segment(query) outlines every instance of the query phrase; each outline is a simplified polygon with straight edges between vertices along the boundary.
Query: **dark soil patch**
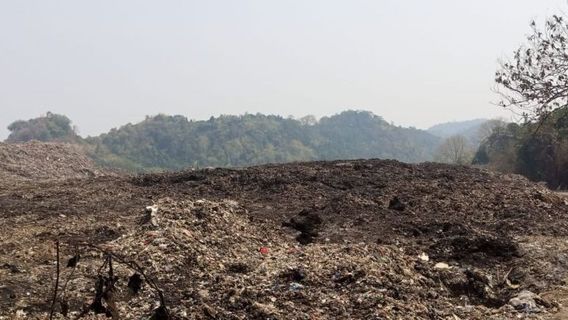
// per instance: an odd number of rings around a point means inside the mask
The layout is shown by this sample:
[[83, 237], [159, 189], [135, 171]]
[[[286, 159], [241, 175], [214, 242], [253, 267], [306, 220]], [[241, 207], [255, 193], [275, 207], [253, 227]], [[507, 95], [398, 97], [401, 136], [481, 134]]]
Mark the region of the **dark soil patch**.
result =
[[305, 245], [313, 242], [318, 235], [318, 230], [323, 221], [320, 216], [316, 213], [311, 212], [307, 210], [302, 210], [296, 217], [292, 217], [289, 221], [283, 223], [283, 227], [288, 227], [301, 232], [296, 238], [298, 242]]
[[506, 236], [490, 236], [470, 234], [468, 235], [462, 235], [443, 238], [439, 240], [431, 246], [429, 252], [431, 257], [438, 260], [449, 261], [447, 260], [462, 261], [467, 260], [468, 263], [477, 264], [491, 263], [491, 259], [497, 259], [510, 260], [521, 255], [518, 245]]

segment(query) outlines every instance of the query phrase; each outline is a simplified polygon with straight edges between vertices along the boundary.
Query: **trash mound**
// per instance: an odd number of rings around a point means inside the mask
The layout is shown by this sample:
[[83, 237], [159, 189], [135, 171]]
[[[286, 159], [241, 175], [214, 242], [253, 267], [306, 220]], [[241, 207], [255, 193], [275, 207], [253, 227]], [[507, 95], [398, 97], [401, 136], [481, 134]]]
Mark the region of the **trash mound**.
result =
[[78, 178], [93, 177], [103, 174], [86, 155], [81, 151], [79, 147], [71, 144], [61, 143], [49, 143], [33, 141], [20, 144], [0, 143], [0, 179], [4, 181], [31, 180], [44, 180]]
[[[329, 237], [333, 242], [352, 241], [380, 242], [392, 244], [445, 238], [474, 236], [495, 239], [530, 234], [568, 235], [567, 201], [544, 187], [517, 175], [505, 175], [475, 168], [432, 163], [407, 164], [389, 160], [355, 160], [351, 161], [318, 162], [263, 166], [240, 169], [219, 169], [143, 175], [132, 179], [132, 184], [157, 192], [176, 192], [190, 195], [196, 198], [221, 199], [229, 198], [238, 200], [256, 217], [267, 220], [302, 233], [297, 239], [302, 242], [320, 242]], [[462, 239], [464, 244], [477, 241], [474, 239]], [[303, 221], [308, 217], [319, 221]]]
[[[498, 287], [479, 270], [462, 269], [429, 260], [425, 255], [413, 256], [396, 247], [373, 244], [323, 244], [299, 245], [293, 237], [247, 217], [245, 209], [234, 201], [213, 202], [202, 200], [177, 201], [165, 198], [148, 207], [137, 228], [95, 250], [91, 246], [79, 243], [68, 243], [67, 267], [60, 277], [68, 282], [55, 306], [58, 318], [63, 311], [68, 317], [76, 318], [97, 293], [97, 279], [101, 279], [108, 265], [101, 264], [106, 252], [115, 254], [113, 274], [116, 278], [112, 303], [102, 298], [97, 307], [80, 317], [84, 319], [98, 319], [95, 313], [110, 315], [109, 310], [127, 320], [153, 316], [157, 319], [166, 314], [172, 319], [422, 319], [502, 319], [516, 316], [515, 309], [495, 293]], [[534, 303], [528, 306], [537, 310], [542, 299], [533, 293], [524, 293], [514, 301], [521, 306], [528, 294]], [[25, 317], [40, 319], [48, 316], [45, 310]], [[27, 311], [19, 310], [12, 314], [28, 315]], [[128, 268], [129, 261], [141, 269]]]
[[565, 198], [519, 176], [502, 175], [473, 168], [426, 163], [414, 165], [378, 160], [358, 160], [261, 166], [241, 169], [212, 169], [137, 176], [110, 176], [62, 181], [26, 182], [5, 188], [0, 194], [0, 305], [0, 319], [27, 318], [45, 319], [50, 311], [56, 272], [56, 241], [60, 241], [61, 265], [60, 289], [54, 310], [59, 318], [63, 312], [73, 319], [85, 311], [83, 319], [106, 318], [105, 314], [119, 314], [123, 319], [162, 318], [168, 313], [174, 319], [551, 319], [568, 305], [568, 205]]

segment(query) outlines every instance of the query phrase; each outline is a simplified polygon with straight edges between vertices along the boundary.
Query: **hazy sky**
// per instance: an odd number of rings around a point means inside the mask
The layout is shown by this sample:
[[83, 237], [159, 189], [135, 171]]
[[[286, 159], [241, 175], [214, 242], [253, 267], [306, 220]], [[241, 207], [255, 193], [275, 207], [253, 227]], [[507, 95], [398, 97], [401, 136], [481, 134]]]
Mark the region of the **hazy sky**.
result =
[[568, 10], [567, 0], [405, 0], [328, 0], [188, 1], [104, 0], [90, 1], [0, 0], [0, 139], [7, 135], [6, 126], [14, 120], [35, 117], [48, 111], [65, 114], [73, 120], [82, 135], [93, 135], [128, 122], [136, 122], [156, 113], [181, 114], [194, 119], [202, 119], [221, 114], [264, 113], [301, 116], [308, 114], [319, 116], [333, 114], [348, 108], [369, 110], [397, 124], [424, 128], [439, 122], [509, 114], [490, 103], [498, 98], [491, 91], [498, 59], [507, 56], [524, 41], [530, 19], [541, 19], [551, 14]]

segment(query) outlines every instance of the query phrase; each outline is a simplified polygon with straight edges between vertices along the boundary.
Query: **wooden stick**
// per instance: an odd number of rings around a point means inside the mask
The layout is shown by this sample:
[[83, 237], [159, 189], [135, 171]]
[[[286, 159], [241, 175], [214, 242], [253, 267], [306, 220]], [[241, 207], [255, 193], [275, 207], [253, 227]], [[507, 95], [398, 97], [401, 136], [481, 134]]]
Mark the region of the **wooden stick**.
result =
[[56, 278], [54, 292], [53, 298], [50, 311], [50, 315], [49, 319], [52, 320], [54, 313], [55, 308], [55, 304], [57, 300], [58, 288], [59, 284], [60, 272], [60, 249], [59, 240], [56, 240]]

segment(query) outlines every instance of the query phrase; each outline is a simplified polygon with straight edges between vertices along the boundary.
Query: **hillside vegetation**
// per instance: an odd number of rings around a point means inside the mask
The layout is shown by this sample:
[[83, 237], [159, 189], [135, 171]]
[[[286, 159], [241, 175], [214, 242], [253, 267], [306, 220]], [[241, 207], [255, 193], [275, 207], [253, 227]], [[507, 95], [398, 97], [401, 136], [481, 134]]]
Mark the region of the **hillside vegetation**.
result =
[[76, 134], [75, 130], [71, 124], [71, 120], [67, 117], [63, 115], [54, 114], [49, 112], [44, 116], [28, 120], [19, 120], [12, 123], [8, 126], [8, 129], [11, 133], [5, 141], [11, 143], [25, 142], [35, 140], [45, 142], [76, 142], [80, 140], [80, 137]]
[[[323, 118], [318, 121], [307, 118], [299, 120], [277, 116], [257, 114], [248, 114], [240, 116], [222, 116], [204, 121], [192, 121], [183, 116], [160, 115], [149, 117], [139, 123], [126, 125], [99, 136], [78, 140], [95, 160], [102, 165], [135, 171], [152, 170], [173, 170], [188, 167], [237, 167], [269, 163], [279, 163], [299, 161], [372, 158], [394, 159], [406, 162], [418, 162], [432, 160], [434, 151], [440, 139], [422, 130], [398, 127], [390, 124], [380, 117], [366, 111], [346, 111], [340, 114]], [[10, 142], [21, 142], [33, 139], [46, 140], [42, 131], [25, 135], [21, 132], [30, 132], [30, 126], [46, 122], [45, 128], [54, 123], [52, 116], [18, 122], [18, 127], [11, 126]]]
[[565, 189], [568, 185], [568, 145], [568, 107], [563, 107], [555, 110], [538, 121], [519, 124], [512, 123], [502, 127], [495, 128], [490, 136], [481, 144], [474, 158], [474, 163], [487, 165], [492, 168], [503, 172], [518, 173], [523, 175], [534, 181], [545, 181], [550, 187]]

